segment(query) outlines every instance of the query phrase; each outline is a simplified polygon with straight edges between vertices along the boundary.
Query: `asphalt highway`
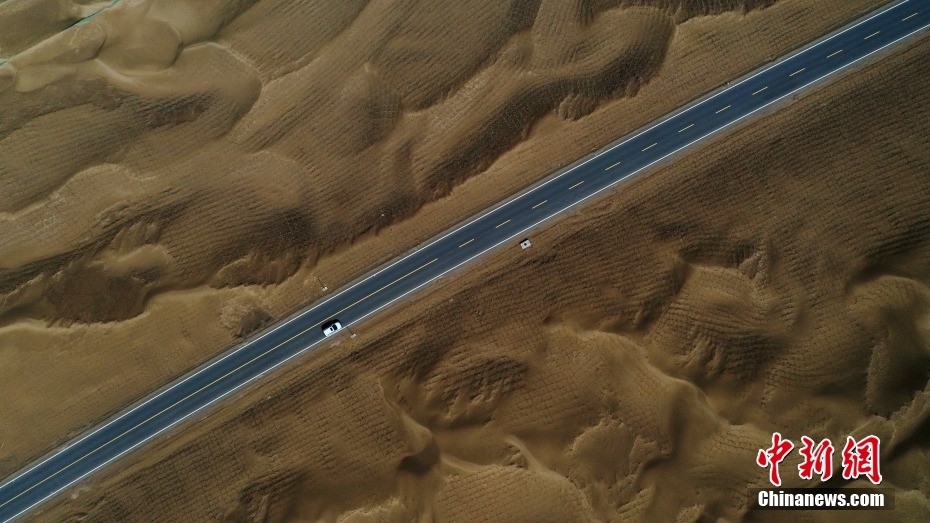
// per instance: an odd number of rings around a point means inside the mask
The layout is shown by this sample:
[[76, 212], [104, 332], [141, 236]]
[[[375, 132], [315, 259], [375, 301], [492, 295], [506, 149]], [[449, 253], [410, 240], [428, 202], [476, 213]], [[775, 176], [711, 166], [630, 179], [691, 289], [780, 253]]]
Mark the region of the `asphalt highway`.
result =
[[[248, 342], [234, 348], [166, 386], [0, 483], [0, 523], [23, 515], [57, 493], [127, 453], [299, 355], [320, 346], [324, 340], [320, 325], [334, 317], [350, 328], [446, 274], [496, 248], [520, 249], [517, 242], [551, 219], [662, 161], [669, 161], [697, 143], [790, 101], [794, 95], [889, 51], [893, 45], [925, 35], [930, 27], [930, 3], [926, 0], [902, 0], [873, 13], [695, 101], [673, 113], [570, 166], [429, 241], [405, 255], [373, 271]], [[335, 336], [348, 336], [345, 330]]]

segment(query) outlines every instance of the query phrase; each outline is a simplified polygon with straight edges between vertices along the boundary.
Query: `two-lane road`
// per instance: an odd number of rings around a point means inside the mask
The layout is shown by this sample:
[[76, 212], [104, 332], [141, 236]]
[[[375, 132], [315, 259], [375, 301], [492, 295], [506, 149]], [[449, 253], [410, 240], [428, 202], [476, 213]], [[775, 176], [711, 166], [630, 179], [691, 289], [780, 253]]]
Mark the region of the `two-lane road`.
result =
[[685, 107], [552, 176], [422, 245], [416, 250], [363, 277], [252, 340], [233, 349], [156, 392], [97, 427], [0, 483], [0, 523], [21, 515], [53, 495], [300, 354], [319, 345], [324, 339], [319, 325], [329, 319], [338, 318], [346, 325], [354, 325], [442, 276], [503, 244], [516, 249], [516, 241], [536, 227], [628, 178], [784, 100], [904, 40], [924, 33], [930, 25], [930, 2], [926, 0], [904, 0], [873, 13]]

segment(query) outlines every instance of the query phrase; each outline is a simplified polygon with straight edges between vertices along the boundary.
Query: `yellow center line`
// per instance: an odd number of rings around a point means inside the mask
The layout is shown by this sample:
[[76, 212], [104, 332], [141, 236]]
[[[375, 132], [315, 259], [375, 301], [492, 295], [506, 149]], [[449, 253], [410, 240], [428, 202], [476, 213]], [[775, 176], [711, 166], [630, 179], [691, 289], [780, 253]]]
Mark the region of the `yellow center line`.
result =
[[532, 207], [532, 209], [535, 209], [541, 206], [547, 202], [547, 200], [543, 200]]
[[694, 126], [694, 124], [693, 123], [683, 128], [678, 131], [680, 133]]
[[918, 15], [918, 12], [916, 12], [902, 19], [901, 21], [905, 21], [909, 19]]
[[866, 40], [880, 33], [880, 31], [877, 31], [865, 37], [864, 40]]
[[658, 144], [656, 143], [654, 143], [648, 146], [641, 150], [643, 151], [643, 152], [650, 149]]
[[[323, 320], [257, 356], [181, 399], [115, 437], [62, 468], [0, 505], [1, 508], [29, 492], [117, 440], [160, 415], [238, 371], [309, 331], [321, 325]], [[331, 316], [336, 316], [405, 278], [406, 278], [439, 260], [436, 258], [364, 297]]]
[[718, 114], [726, 110], [732, 106], [730, 105], [728, 105], [716, 111], [715, 113]]
[[768, 86], [766, 86], [752, 93], [753, 96], [764, 91], [768, 89]]
[[792, 77], [804, 71], [807, 68], [802, 68], [790, 74], [789, 76]]
[[827, 56], [826, 58], [830, 58], [836, 55], [841, 53], [844, 50], [840, 49], [836, 51]]
[[570, 187], [569, 186], [569, 190], [571, 190], [580, 185], [584, 183], [584, 181], [580, 181], [578, 182]]
[[473, 238], [469, 240], [460, 245], [459, 244], [459, 248], [461, 248], [473, 242], [474, 240], [474, 238]]
[[605, 169], [605, 171], [609, 170], [621, 164], [623, 162], [616, 162]]
[[504, 225], [510, 222], [511, 220], [509, 219], [501, 223], [496, 226], [495, 227], [495, 228], [499, 228]]

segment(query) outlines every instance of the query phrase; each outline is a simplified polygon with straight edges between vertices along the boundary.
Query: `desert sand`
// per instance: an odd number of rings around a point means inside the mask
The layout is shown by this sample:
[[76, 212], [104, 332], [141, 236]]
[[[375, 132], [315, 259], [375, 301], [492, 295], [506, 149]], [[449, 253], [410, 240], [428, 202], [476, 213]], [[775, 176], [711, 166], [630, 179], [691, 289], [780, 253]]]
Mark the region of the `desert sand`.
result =
[[[927, 87], [930, 41], [924, 41], [794, 103], [787, 108], [621, 189], [534, 237], [532, 250], [508, 249], [459, 274], [413, 304], [391, 311], [353, 340], [347, 338], [243, 396], [216, 415], [137, 457], [131, 467], [85, 485], [42, 515], [50, 520], [143, 521], [152, 513], [167, 521], [716, 521], [921, 521], [930, 517], [930, 450], [927, 439], [930, 359], [930, 211], [930, 91]], [[754, 464], [755, 450], [766, 447], [775, 429], [796, 440], [803, 434], [838, 440], [847, 434], [882, 436], [884, 486], [896, 488], [895, 512], [794, 514], [752, 510], [746, 487], [767, 485], [767, 472]], [[786, 472], [785, 486], [809, 484]], [[782, 465], [785, 472], [799, 463], [795, 455]]]
[[386, 2], [326, 4], [282, 2], [179, 2], [89, 3], [25, 0], [0, 5], [0, 63], [0, 238], [0, 392], [7, 403], [0, 415], [0, 473], [8, 473], [94, 422], [222, 350], [256, 328], [322, 296], [321, 287], [334, 288], [562, 165], [875, 5], [877, 0], [816, 2], [786, 0], [761, 10], [768, 2], [666, 3], [635, 7], [583, 2], [469, 2], [454, 10], [443, 3], [419, 6]]
[[[926, 344], [924, 243], [926, 139], [918, 68], [924, 49], [875, 67], [716, 147], [636, 183], [624, 192], [546, 232], [529, 260], [505, 253], [362, 330], [358, 343], [324, 351], [155, 450], [135, 456], [135, 466], [79, 488], [76, 499], [45, 513], [51, 521], [85, 513], [93, 520], [146, 520], [157, 508], [165, 519], [378, 519], [504, 517], [517, 520], [662, 519], [745, 515], [744, 487], [764, 479], [751, 459], [773, 427], [836, 434], [862, 426], [896, 436], [899, 459], [925, 464], [921, 433]], [[881, 2], [783, 2], [626, 4], [553, 2], [475, 5], [339, 4], [223, 3], [142, 2], [115, 6], [46, 41], [0, 45], [9, 62], [0, 68], [0, 172], [0, 363], [7, 408], [0, 412], [0, 459], [4, 473], [270, 321], [340, 284], [565, 163]], [[901, 471], [899, 505], [927, 511], [924, 466]], [[891, 342], [887, 314], [909, 318]], [[617, 213], [634, 218], [635, 230], [617, 230]], [[879, 148], [851, 129], [882, 133]], [[902, 349], [908, 380], [893, 378]], [[902, 86], [880, 81], [894, 76], [916, 77]], [[846, 121], [852, 103], [863, 120]]]

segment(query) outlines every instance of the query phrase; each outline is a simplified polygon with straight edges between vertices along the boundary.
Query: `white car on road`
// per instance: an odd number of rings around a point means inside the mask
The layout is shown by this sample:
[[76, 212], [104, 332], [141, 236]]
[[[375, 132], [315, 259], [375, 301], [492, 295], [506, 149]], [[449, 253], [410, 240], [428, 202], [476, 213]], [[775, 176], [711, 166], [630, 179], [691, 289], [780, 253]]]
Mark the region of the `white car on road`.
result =
[[340, 321], [334, 319], [329, 321], [328, 321], [322, 325], [322, 330], [325, 336], [328, 337], [333, 335], [339, 331], [342, 330], [343, 326]]

